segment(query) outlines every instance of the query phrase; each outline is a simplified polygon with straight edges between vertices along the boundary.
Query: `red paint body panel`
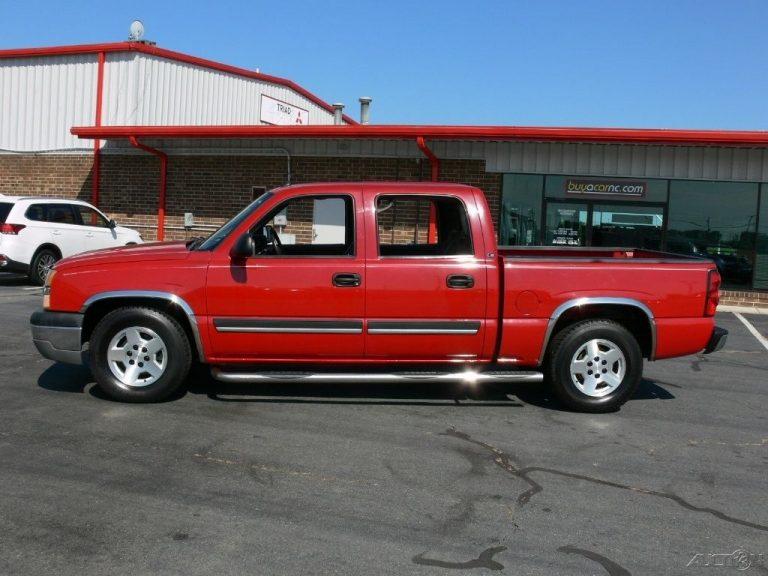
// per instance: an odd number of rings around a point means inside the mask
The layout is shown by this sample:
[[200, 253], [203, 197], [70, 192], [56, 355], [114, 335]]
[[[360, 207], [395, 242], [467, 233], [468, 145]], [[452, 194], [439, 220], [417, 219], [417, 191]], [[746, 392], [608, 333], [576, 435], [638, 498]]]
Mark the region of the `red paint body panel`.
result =
[[[259, 362], [290, 363], [329, 363], [432, 362], [499, 363], [523, 367], [538, 366], [547, 336], [560, 310], [583, 298], [617, 298], [632, 302], [651, 315], [656, 333], [656, 359], [695, 353], [705, 347], [715, 325], [712, 317], [704, 317], [707, 277], [714, 263], [637, 250], [497, 248], [490, 214], [483, 192], [473, 187], [439, 183], [366, 183], [303, 184], [279, 190], [244, 221], [213, 251], [189, 251], [184, 243], [153, 244], [87, 253], [59, 262], [51, 289], [51, 310], [79, 311], [88, 298], [102, 292], [134, 290], [167, 292], [182, 298], [193, 311], [208, 361], [216, 364]], [[253, 257], [237, 263], [228, 256], [235, 241], [281, 202], [299, 195], [350, 195], [354, 205], [356, 254], [342, 257]], [[381, 257], [378, 252], [376, 199], [381, 194], [451, 196], [462, 201], [467, 210], [474, 253], [465, 256]], [[285, 333], [217, 330], [213, 319], [286, 322], [345, 321], [361, 328], [354, 333]], [[459, 333], [376, 333], [376, 323], [432, 323], [437, 321], [478, 327]], [[448, 274], [472, 275], [475, 286], [465, 289], [447, 288]], [[331, 280], [336, 273], [359, 274], [360, 287], [336, 287]]]

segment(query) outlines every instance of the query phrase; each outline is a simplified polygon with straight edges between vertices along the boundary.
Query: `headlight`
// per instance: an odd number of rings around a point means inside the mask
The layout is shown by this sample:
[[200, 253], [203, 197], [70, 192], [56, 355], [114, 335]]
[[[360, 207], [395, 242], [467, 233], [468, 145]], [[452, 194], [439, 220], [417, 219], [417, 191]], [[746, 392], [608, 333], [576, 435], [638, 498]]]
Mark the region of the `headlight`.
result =
[[51, 288], [54, 277], [56, 273], [56, 269], [53, 269], [47, 274], [43, 289], [43, 308], [47, 310], [50, 306], [50, 300]]

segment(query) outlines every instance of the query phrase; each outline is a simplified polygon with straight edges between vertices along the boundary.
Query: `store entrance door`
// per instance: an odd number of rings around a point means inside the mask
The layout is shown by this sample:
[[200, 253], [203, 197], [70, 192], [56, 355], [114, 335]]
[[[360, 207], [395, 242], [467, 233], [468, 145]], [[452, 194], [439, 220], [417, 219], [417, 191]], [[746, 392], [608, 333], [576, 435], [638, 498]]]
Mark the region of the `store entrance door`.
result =
[[631, 247], [653, 250], [661, 250], [665, 216], [665, 206], [661, 204], [635, 204], [571, 201], [548, 201], [546, 207], [546, 230], [545, 243], [549, 245], [566, 246]]

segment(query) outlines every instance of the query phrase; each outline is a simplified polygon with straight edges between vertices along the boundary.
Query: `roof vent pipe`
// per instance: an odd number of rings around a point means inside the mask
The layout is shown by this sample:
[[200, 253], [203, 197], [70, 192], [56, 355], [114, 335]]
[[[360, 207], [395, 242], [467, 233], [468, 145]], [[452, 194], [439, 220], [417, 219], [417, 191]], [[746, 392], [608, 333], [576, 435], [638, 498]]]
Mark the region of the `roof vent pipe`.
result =
[[332, 108], [333, 106], [334, 124], [339, 125], [344, 124], [343, 116], [343, 112], [344, 104], [342, 103], [336, 103], [332, 104]]
[[372, 97], [359, 97], [360, 107], [360, 120], [361, 124], [366, 125], [370, 123], [370, 105], [372, 101]]

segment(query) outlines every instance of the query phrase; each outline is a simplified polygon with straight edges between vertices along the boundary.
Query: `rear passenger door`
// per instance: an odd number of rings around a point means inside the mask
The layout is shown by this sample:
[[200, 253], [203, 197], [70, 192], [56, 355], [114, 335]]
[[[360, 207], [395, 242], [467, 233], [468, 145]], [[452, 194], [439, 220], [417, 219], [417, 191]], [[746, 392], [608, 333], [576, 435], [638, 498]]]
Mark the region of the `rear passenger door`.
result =
[[[376, 241], [369, 244], [366, 274], [366, 356], [372, 360], [389, 358], [413, 361], [467, 361], [481, 357], [485, 332], [486, 288], [487, 281], [482, 245], [475, 245], [466, 206], [459, 197], [434, 195], [400, 195], [387, 192], [378, 194], [374, 191], [366, 196], [368, 211], [375, 219], [372, 224]], [[482, 241], [479, 230], [473, 235]]]
[[50, 242], [58, 247], [63, 257], [65, 257], [79, 253], [83, 251], [83, 232], [79, 222], [79, 218], [71, 204], [65, 203], [48, 203], [41, 206], [44, 206], [46, 227], [49, 231]]

